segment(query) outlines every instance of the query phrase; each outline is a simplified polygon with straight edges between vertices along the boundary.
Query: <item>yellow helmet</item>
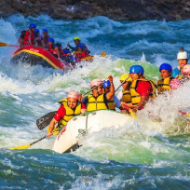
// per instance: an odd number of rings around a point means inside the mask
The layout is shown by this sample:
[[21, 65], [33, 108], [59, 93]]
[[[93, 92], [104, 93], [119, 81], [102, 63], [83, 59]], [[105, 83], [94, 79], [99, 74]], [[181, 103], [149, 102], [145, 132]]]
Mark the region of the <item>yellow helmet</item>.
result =
[[132, 81], [131, 76], [130, 78], [129, 74], [123, 74], [122, 76], [121, 74], [120, 81], [125, 81], [123, 80], [130, 82], [128, 81]]

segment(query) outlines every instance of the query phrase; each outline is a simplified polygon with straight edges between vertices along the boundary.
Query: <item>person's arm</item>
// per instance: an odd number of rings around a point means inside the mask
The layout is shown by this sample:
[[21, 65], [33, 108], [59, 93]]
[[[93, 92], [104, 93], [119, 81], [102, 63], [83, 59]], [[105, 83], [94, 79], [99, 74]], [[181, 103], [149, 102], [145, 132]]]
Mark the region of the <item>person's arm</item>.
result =
[[118, 98], [116, 97], [118, 96], [114, 96], [114, 102], [117, 108], [121, 108], [121, 104]]
[[49, 127], [49, 131], [47, 132], [47, 136], [52, 136], [52, 132], [56, 123], [58, 123], [58, 121], [53, 118], [50, 123]]
[[82, 99], [81, 103], [82, 101], [82, 105], [83, 103], [86, 109], [87, 107], [88, 101], [88, 97], [86, 96]]
[[60, 57], [60, 53], [58, 47], [54, 47], [56, 48], [54, 49], [58, 56], [59, 59]]
[[47, 136], [52, 136], [52, 132], [54, 129], [56, 123], [63, 118], [64, 118], [66, 111], [64, 107], [62, 106], [64, 105], [61, 105], [54, 117], [51, 121], [49, 127], [49, 129], [47, 133]]
[[108, 76], [108, 79], [111, 83], [110, 90], [111, 91], [107, 93], [106, 96], [107, 100], [109, 100], [114, 96], [115, 92], [115, 88], [113, 82], [113, 76], [109, 75], [111, 76]]
[[141, 110], [145, 105], [148, 101], [149, 100], [149, 96], [143, 96], [142, 95], [141, 100], [135, 108], [133, 108], [133, 112], [136, 112], [137, 110]]
[[82, 103], [81, 104], [81, 114], [85, 114], [86, 110], [86, 106]]

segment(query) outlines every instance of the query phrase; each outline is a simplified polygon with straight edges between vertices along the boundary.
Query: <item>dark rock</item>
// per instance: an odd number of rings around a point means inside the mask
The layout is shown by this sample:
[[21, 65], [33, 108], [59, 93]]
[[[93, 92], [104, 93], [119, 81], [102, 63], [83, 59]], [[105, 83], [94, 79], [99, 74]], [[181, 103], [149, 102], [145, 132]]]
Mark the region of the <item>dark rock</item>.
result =
[[167, 20], [190, 19], [190, 0], [0, 0], [0, 15], [4, 17], [10, 16], [11, 14], [15, 14], [19, 13], [25, 16], [31, 15], [36, 16], [40, 14], [46, 14], [50, 16], [55, 19], [84, 19], [100, 15], [109, 17], [113, 19], [120, 20], [139, 20], [156, 19], [160, 20], [164, 18]]

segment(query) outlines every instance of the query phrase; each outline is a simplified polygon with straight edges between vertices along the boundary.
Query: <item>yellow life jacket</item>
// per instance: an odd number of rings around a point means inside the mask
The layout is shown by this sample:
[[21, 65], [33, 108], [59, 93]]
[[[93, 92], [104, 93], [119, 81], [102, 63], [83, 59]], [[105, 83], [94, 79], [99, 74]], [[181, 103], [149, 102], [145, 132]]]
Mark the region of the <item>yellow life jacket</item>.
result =
[[155, 85], [154, 81], [146, 79], [138, 79], [134, 81], [133, 82], [130, 88], [131, 100], [133, 107], [134, 107], [141, 101], [141, 97], [139, 93], [138, 94], [136, 90], [137, 84], [140, 80], [141, 81], [146, 81], [150, 83], [152, 87], [152, 91], [153, 90], [149, 97], [150, 98], [155, 98], [156, 96], [156, 83]]
[[115, 106], [114, 100], [114, 96], [110, 99], [112, 100], [108, 100], [107, 103], [109, 110], [115, 110], [116, 104]]
[[75, 109], [73, 109], [68, 106], [68, 102], [67, 99], [63, 99], [58, 102], [61, 103], [64, 107], [66, 111], [66, 113], [63, 119], [60, 120], [58, 124], [61, 128], [62, 127], [68, 124], [66, 123], [73, 118], [75, 116], [80, 115], [81, 111], [81, 104], [79, 101]]
[[171, 79], [173, 79], [173, 77], [169, 76], [171, 77], [168, 77], [164, 79], [159, 79], [157, 83], [158, 94], [160, 94], [164, 92], [165, 91], [170, 91], [171, 89], [169, 84], [170, 84]]
[[122, 101], [126, 103], [130, 103], [131, 101], [131, 95], [129, 90], [122, 90], [123, 96], [122, 97]]
[[178, 77], [176, 77], [180, 80], [183, 79], [183, 75], [178, 75]]
[[87, 109], [86, 107], [87, 111], [92, 111], [101, 110], [108, 109], [105, 102], [104, 97], [105, 94], [103, 94], [101, 95], [96, 98], [92, 95], [89, 95], [87, 96], [88, 100]]

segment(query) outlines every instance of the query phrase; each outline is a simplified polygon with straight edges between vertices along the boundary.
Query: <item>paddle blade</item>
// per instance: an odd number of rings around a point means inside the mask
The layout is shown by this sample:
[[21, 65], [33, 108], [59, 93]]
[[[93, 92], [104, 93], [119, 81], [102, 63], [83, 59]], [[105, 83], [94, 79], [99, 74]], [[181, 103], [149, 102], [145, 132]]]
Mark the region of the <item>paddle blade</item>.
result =
[[133, 109], [129, 109], [129, 111], [130, 115], [136, 119], [137, 119], [136, 114], [131, 110]]
[[10, 149], [13, 150], [26, 149], [27, 149], [32, 145], [28, 144], [28, 145], [20, 146], [12, 148]]
[[9, 45], [3, 42], [0, 42], [0, 47], [2, 47], [9, 46]]
[[107, 57], [107, 56], [106, 52], [102, 52], [100, 56], [101, 57]]
[[36, 120], [36, 124], [39, 130], [42, 130], [48, 126], [50, 122], [53, 118], [56, 113], [56, 111], [52, 112], [51, 112], [47, 114]]

